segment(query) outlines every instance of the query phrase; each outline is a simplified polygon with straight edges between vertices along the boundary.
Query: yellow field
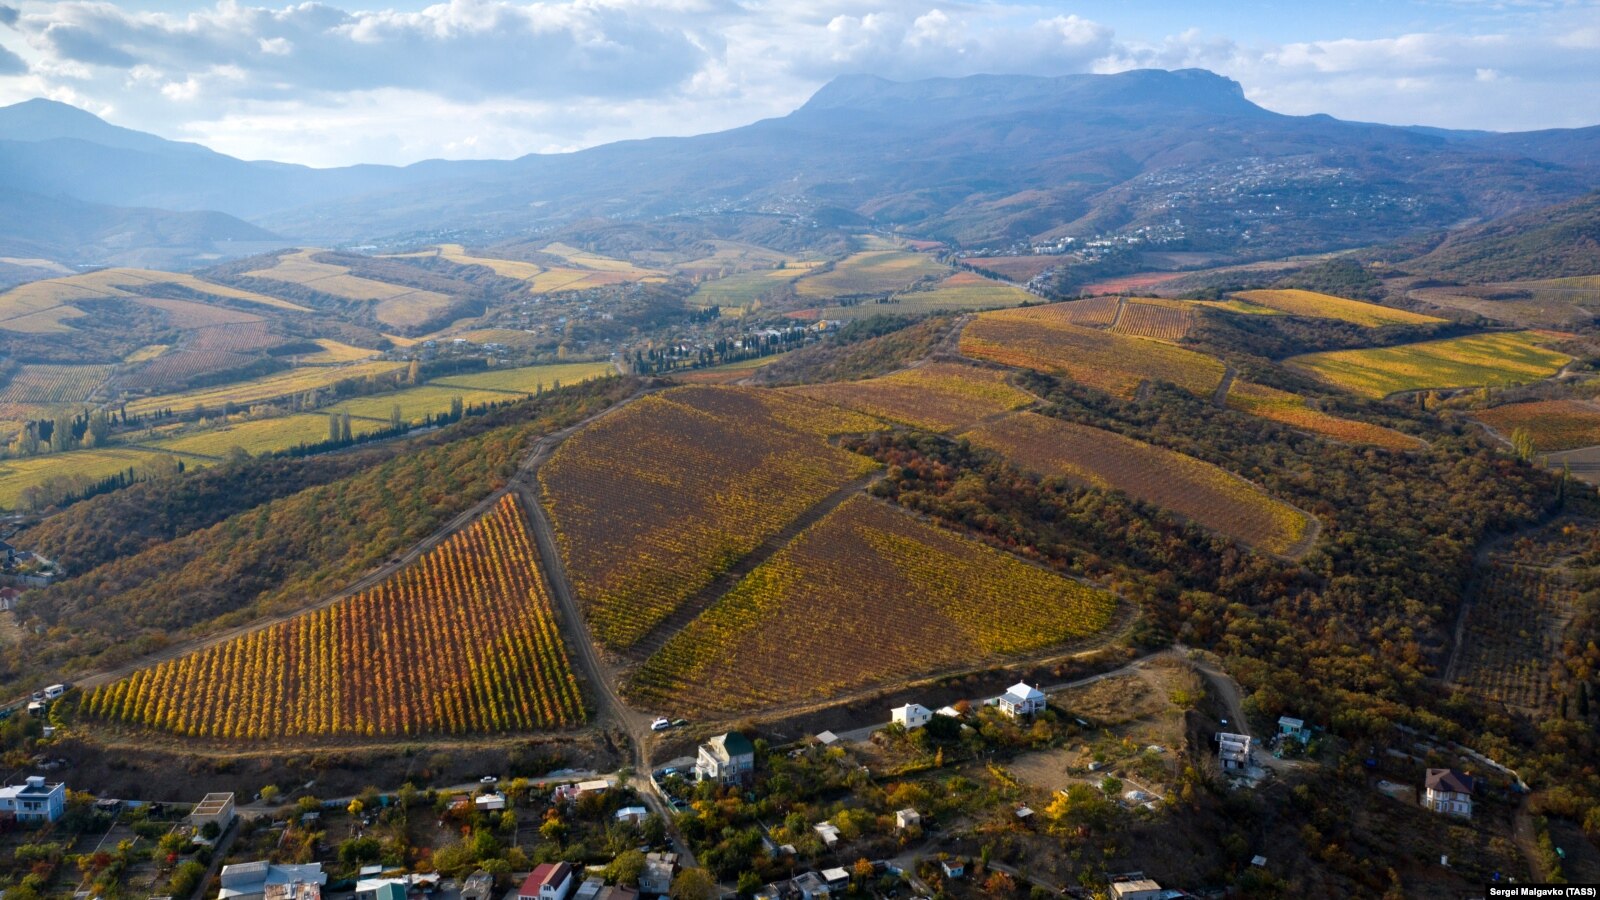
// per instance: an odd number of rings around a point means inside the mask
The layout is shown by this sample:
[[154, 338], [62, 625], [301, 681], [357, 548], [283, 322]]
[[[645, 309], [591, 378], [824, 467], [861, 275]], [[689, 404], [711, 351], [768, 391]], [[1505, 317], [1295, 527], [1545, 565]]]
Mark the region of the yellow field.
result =
[[943, 432], [968, 428], [989, 417], [1025, 406], [1034, 401], [1034, 397], [1008, 384], [1003, 371], [953, 363], [930, 363], [918, 367], [863, 381], [812, 385], [786, 389], [819, 400], [918, 428]]
[[132, 364], [146, 362], [158, 358], [170, 349], [170, 345], [160, 344], [154, 344], [140, 348], [124, 357], [123, 363]]
[[1475, 413], [1473, 417], [1492, 428], [1508, 441], [1519, 431], [1525, 433], [1531, 442], [1534, 450], [1542, 452], [1567, 450], [1600, 445], [1600, 408], [1591, 402], [1569, 399], [1557, 399], [1506, 404]]
[[1372, 445], [1397, 450], [1418, 449], [1426, 445], [1421, 439], [1379, 425], [1337, 417], [1310, 407], [1305, 398], [1295, 394], [1236, 379], [1230, 386], [1227, 402], [1229, 407], [1298, 429], [1348, 443]]
[[250, 276], [298, 284], [320, 292], [349, 299], [376, 301], [375, 317], [384, 324], [403, 328], [421, 325], [451, 306], [453, 300], [449, 296], [432, 291], [416, 289], [352, 275], [347, 267], [319, 262], [312, 258], [319, 250], [302, 250], [281, 256], [274, 267], [244, 273]]
[[781, 264], [798, 275], [821, 262], [803, 260], [784, 252], [743, 242], [714, 240], [709, 242], [715, 250], [706, 256], [673, 265], [663, 258], [659, 264], [669, 265], [679, 273], [688, 276], [703, 276], [717, 280], [739, 273], [774, 270]]
[[543, 247], [541, 252], [562, 258], [577, 267], [602, 272], [607, 272], [625, 275], [629, 281], [641, 281], [664, 280], [663, 273], [636, 266], [629, 262], [586, 251], [558, 242]]
[[35, 404], [72, 404], [87, 401], [96, 389], [110, 377], [114, 367], [107, 365], [23, 365], [15, 375], [0, 388], [0, 403]]
[[1062, 477], [1101, 489], [1122, 491], [1137, 499], [1162, 507], [1251, 546], [1284, 556], [1304, 552], [1313, 521], [1304, 513], [1272, 497], [1239, 476], [1195, 458], [1106, 431], [1024, 411], [981, 426], [965, 435], [973, 444], [1005, 454], [1020, 467], [1048, 477]]
[[341, 364], [368, 359], [378, 355], [378, 351], [357, 347], [334, 340], [321, 338], [312, 340], [322, 348], [321, 352], [297, 356], [298, 361], [303, 364]]
[[[237, 447], [254, 455], [288, 450], [303, 444], [316, 444], [329, 439], [329, 415], [318, 412], [243, 422], [141, 444], [152, 449], [175, 453], [218, 458], [225, 458]], [[359, 435], [378, 430], [385, 424], [352, 418], [352, 433]]]
[[461, 244], [446, 244], [440, 246], [437, 251], [439, 256], [458, 265], [473, 265], [488, 268], [503, 277], [530, 281], [545, 271], [544, 267], [529, 262], [474, 256], [468, 253]]
[[499, 343], [509, 346], [529, 346], [538, 341], [538, 337], [526, 331], [498, 328], [479, 329], [452, 334], [439, 338], [441, 340], [448, 338], [460, 338], [479, 344]]
[[1416, 313], [1304, 290], [1253, 290], [1233, 294], [1236, 298], [1294, 315], [1340, 320], [1368, 327], [1403, 325], [1436, 324], [1445, 320]]
[[854, 254], [836, 263], [832, 270], [809, 276], [796, 283], [796, 291], [800, 297], [814, 299], [828, 299], [845, 296], [885, 294], [905, 288], [925, 277], [948, 275], [952, 271], [929, 255], [898, 250], [873, 250]]
[[818, 315], [823, 319], [852, 319], [881, 314], [908, 314], [945, 313], [1018, 306], [1037, 297], [1019, 288], [967, 272], [958, 272], [928, 290], [910, 290], [894, 294], [891, 301], [886, 303], [864, 303], [843, 307], [837, 306], [824, 308]]
[[431, 385], [532, 394], [541, 388], [550, 389], [557, 380], [564, 386], [613, 374], [617, 372], [610, 362], [585, 362], [534, 366], [505, 369], [493, 369], [479, 373], [446, 377], [427, 382]]
[[810, 266], [743, 272], [702, 282], [686, 301], [689, 306], [702, 309], [714, 306], [736, 309], [752, 308], [766, 298], [784, 290], [785, 286], [810, 271]]
[[[126, 470], [131, 466], [139, 472], [146, 472], [153, 466], [171, 465], [175, 457], [162, 453], [120, 448], [82, 450], [11, 460], [0, 460], [0, 508], [18, 509], [25, 489], [40, 485], [53, 478], [78, 479], [91, 483]], [[184, 457], [185, 466], [203, 465], [203, 461]]]
[[46, 259], [36, 258], [0, 257], [0, 263], [21, 267], [42, 269], [64, 275], [73, 275], [73, 270], [59, 263]]
[[979, 314], [964, 330], [959, 343], [963, 355], [1064, 376], [1120, 397], [1131, 397], [1144, 380], [1170, 381], [1200, 396], [1209, 396], [1218, 387], [1226, 367], [1215, 358], [1166, 343], [1073, 325], [1070, 318], [1081, 313], [1088, 300]]
[[[174, 284], [214, 297], [225, 298], [296, 311], [307, 311], [304, 307], [275, 298], [210, 283], [188, 275], [139, 269], [114, 268], [63, 278], [24, 284], [0, 295], [0, 329], [26, 333], [65, 333], [73, 330], [69, 322], [87, 315], [78, 305], [112, 298], [134, 298], [143, 304], [173, 313], [186, 309], [213, 310], [216, 315], [232, 316], [234, 321], [249, 315], [191, 301], [165, 300], [144, 297], [153, 285]], [[194, 327], [182, 321], [175, 316], [177, 327]]]
[[360, 378], [388, 374], [405, 367], [405, 363], [375, 361], [339, 367], [304, 367], [244, 382], [134, 400], [126, 404], [129, 415], [142, 415], [165, 409], [186, 413], [199, 405], [216, 410], [228, 402], [242, 406], [320, 389], [347, 378]]
[[1570, 356], [1541, 346], [1568, 337], [1557, 332], [1523, 331], [1483, 334], [1383, 348], [1326, 352], [1293, 357], [1285, 362], [1304, 368], [1335, 386], [1374, 398], [1411, 390], [1521, 384], [1549, 377], [1573, 360]]
[[453, 400], [458, 398], [467, 406], [501, 403], [518, 399], [515, 395], [504, 391], [476, 390], [434, 385], [424, 385], [418, 387], [344, 401], [327, 408], [327, 412], [342, 413], [347, 412], [353, 417], [388, 422], [396, 405], [400, 406], [402, 419], [409, 423], [419, 423], [429, 414], [437, 415], [449, 412]]

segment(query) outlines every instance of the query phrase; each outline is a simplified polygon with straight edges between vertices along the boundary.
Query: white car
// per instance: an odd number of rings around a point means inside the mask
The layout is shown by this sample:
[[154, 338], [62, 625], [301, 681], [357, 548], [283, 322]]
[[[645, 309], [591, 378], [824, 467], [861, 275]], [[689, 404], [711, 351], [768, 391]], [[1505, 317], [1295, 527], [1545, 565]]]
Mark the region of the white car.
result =
[[480, 780], [480, 784], [487, 785], [493, 785], [498, 783], [498, 777], [491, 775], [483, 776]]
[[651, 731], [664, 731], [671, 728], [671, 721], [665, 717], [658, 717], [651, 723]]

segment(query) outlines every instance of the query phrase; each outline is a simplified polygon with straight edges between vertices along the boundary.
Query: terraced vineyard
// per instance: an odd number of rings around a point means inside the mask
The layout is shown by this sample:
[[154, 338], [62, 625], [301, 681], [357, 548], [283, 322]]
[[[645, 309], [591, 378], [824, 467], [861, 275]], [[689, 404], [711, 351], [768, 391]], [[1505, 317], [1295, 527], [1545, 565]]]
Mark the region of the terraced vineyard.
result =
[[86, 402], [97, 388], [109, 378], [114, 367], [107, 365], [24, 365], [0, 389], [0, 403], [41, 404], [69, 404]]
[[597, 642], [617, 650], [631, 646], [728, 567], [779, 532], [803, 512], [876, 466], [871, 461], [828, 445], [828, 435], [880, 429], [875, 420], [788, 393], [740, 388], [683, 387], [642, 399], [596, 421], [566, 440], [540, 470], [539, 479], [565, 565]]
[[192, 737], [244, 741], [340, 737], [381, 737], [521, 731], [566, 727], [585, 721], [585, 707], [543, 583], [523, 510], [510, 494], [490, 513], [378, 587], [326, 608], [145, 670], [87, 694], [82, 709], [88, 717]]
[[1578, 597], [1560, 571], [1497, 559], [1482, 573], [1468, 609], [1456, 669], [1456, 681], [1484, 697], [1532, 713], [1553, 711], [1555, 702], [1546, 666], [1561, 655], [1559, 645], [1562, 629], [1571, 620]]
[[1111, 624], [1118, 601], [1109, 593], [1058, 575], [859, 495], [846, 501], [750, 574], [645, 663], [629, 681], [629, 694], [634, 701], [687, 713], [738, 711], [824, 698], [850, 689], [1050, 648], [1093, 635]]
[[1428, 389], [1522, 384], [1550, 377], [1573, 360], [1570, 356], [1543, 346], [1567, 337], [1555, 332], [1525, 331], [1482, 334], [1389, 347], [1308, 354], [1290, 358], [1287, 363], [1303, 368], [1335, 386], [1377, 399], [1401, 391]]
[[1419, 439], [1379, 425], [1334, 416], [1311, 407], [1305, 398], [1292, 393], [1236, 379], [1230, 386], [1226, 400], [1229, 407], [1297, 429], [1348, 443], [1365, 444], [1396, 450], [1418, 449], [1426, 445]]
[[805, 396], [922, 429], [944, 432], [968, 428], [987, 417], [1028, 405], [1035, 400], [1032, 396], [1008, 384], [1004, 372], [955, 363], [929, 363], [924, 365], [865, 381], [812, 385], [789, 389]]
[[1062, 477], [1097, 488], [1123, 491], [1131, 496], [1169, 510], [1245, 544], [1277, 555], [1296, 556], [1306, 551], [1315, 521], [1304, 513], [1268, 495], [1239, 476], [1200, 460], [1110, 432], [1024, 411], [978, 427], [965, 435], [975, 445], [1000, 452], [1020, 467], [1046, 477]]
[[1236, 298], [1294, 315], [1340, 320], [1368, 327], [1378, 327], [1390, 325], [1420, 325], [1442, 323], [1443, 319], [1412, 312], [1305, 290], [1254, 290], [1235, 293]]
[[1473, 417], [1509, 439], [1518, 431], [1526, 433], [1536, 451], [1558, 451], [1600, 445], [1600, 409], [1592, 402], [1568, 399], [1505, 404], [1475, 413]]
[[1121, 312], [1111, 329], [1113, 333], [1175, 343], [1187, 336], [1195, 322], [1192, 306], [1184, 302], [1149, 298], [1136, 298], [1123, 301]]
[[1203, 397], [1215, 392], [1226, 370], [1222, 363], [1212, 357], [1162, 342], [1101, 331], [1073, 324], [1073, 318], [1093, 313], [1080, 305], [1091, 300], [979, 314], [964, 330], [959, 344], [963, 355], [1064, 376], [1117, 396], [1129, 398], [1145, 380], [1165, 380]]

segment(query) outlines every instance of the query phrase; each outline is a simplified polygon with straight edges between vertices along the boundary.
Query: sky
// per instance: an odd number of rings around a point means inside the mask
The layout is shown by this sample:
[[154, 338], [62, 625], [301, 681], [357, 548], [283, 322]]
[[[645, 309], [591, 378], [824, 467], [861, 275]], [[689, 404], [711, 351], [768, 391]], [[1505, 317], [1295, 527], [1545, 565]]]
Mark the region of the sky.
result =
[[808, 0], [390, 0], [312, 0], [282, 4], [275, 0], [0, 0], [0, 106], [40, 96], [78, 105], [119, 125], [202, 144], [235, 156], [326, 166], [366, 163], [404, 164], [428, 158], [508, 158], [534, 152], [562, 152], [622, 139], [714, 131], [788, 113], [835, 75], [865, 73], [901, 80], [982, 73], [1044, 75], [1115, 72], [1136, 68], [1207, 68], [1240, 81], [1248, 98], [1274, 111], [1296, 115], [1323, 113], [1361, 121], [1510, 131], [1600, 124], [1600, 0], [1324, 0], [1317, 2], [1095, 0], [1077, 3]]

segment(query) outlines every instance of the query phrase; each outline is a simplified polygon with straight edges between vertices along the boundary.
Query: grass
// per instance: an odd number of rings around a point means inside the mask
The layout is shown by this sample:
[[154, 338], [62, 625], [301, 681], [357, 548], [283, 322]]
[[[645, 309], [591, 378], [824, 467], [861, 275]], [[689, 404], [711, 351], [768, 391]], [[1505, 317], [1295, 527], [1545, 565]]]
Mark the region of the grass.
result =
[[378, 351], [358, 347], [330, 339], [318, 338], [313, 341], [323, 349], [317, 353], [300, 355], [297, 359], [301, 364], [340, 364], [365, 360], [378, 355]]
[[786, 293], [788, 285], [809, 271], [809, 267], [788, 267], [784, 268], [739, 273], [701, 283], [685, 302], [690, 306], [701, 309], [712, 307], [743, 309], [753, 307], [766, 299]]
[[924, 278], [947, 275], [951, 270], [928, 255], [900, 250], [872, 250], [854, 254], [836, 263], [832, 270], [808, 276], [795, 283], [799, 297], [810, 299], [831, 299], [836, 297], [881, 295], [901, 290]]
[[1565, 337], [1555, 332], [1520, 331], [1482, 334], [1389, 347], [1308, 354], [1290, 358], [1287, 363], [1303, 368], [1335, 386], [1375, 399], [1402, 391], [1521, 384], [1553, 376], [1573, 358], [1542, 346]]
[[1301, 554], [1313, 521], [1308, 515], [1272, 497], [1239, 476], [1195, 458], [1106, 431], [1024, 411], [984, 425], [964, 435], [972, 444], [1002, 453], [1023, 469], [1048, 477], [1061, 477], [1096, 488], [1121, 491], [1135, 498], [1166, 509], [1242, 543], [1280, 556]]
[[133, 364], [151, 361], [159, 357], [170, 349], [170, 345], [162, 344], [155, 344], [142, 347], [129, 354], [124, 358], [123, 363]]
[[1236, 298], [1294, 315], [1333, 319], [1369, 327], [1378, 327], [1390, 325], [1415, 325], [1440, 323], [1445, 320], [1421, 314], [1304, 290], [1253, 290], [1233, 294]]
[[[306, 413], [274, 418], [242, 422], [149, 442], [140, 446], [167, 452], [223, 459], [237, 448], [254, 455], [277, 452], [329, 440], [329, 415], [322, 413]], [[380, 429], [384, 424], [353, 418], [352, 431], [357, 436]]]
[[1560, 451], [1600, 445], [1600, 409], [1592, 402], [1566, 399], [1505, 404], [1475, 413], [1473, 417], [1508, 439], [1519, 430], [1527, 433], [1537, 451]]
[[429, 414], [441, 414], [449, 412], [453, 399], [459, 398], [468, 406], [500, 403], [517, 400], [516, 396], [503, 391], [473, 390], [440, 385], [425, 385], [398, 391], [344, 401], [328, 408], [329, 412], [342, 413], [347, 412], [355, 418], [378, 420], [387, 423], [395, 406], [400, 405], [402, 420], [413, 423], [419, 423]]
[[1166, 343], [1074, 325], [1071, 319], [1082, 314], [1103, 314], [1093, 301], [1077, 301], [1052, 305], [979, 314], [964, 330], [960, 340], [960, 351], [967, 356], [1065, 376], [1117, 396], [1131, 398], [1144, 380], [1166, 380], [1203, 397], [1216, 390], [1226, 369], [1223, 364], [1212, 357]]
[[666, 643], [630, 680], [630, 696], [637, 701], [682, 713], [727, 713], [822, 698], [868, 685], [913, 678], [946, 668], [1040, 650], [1092, 635], [1110, 625], [1118, 600], [1108, 592], [1068, 579], [950, 531], [926, 523], [895, 507], [857, 495], [839, 506], [739, 582], [737, 586]]
[[[153, 466], [171, 465], [175, 457], [164, 453], [125, 448], [106, 448], [74, 451], [10, 460], [0, 460], [0, 508], [18, 509], [24, 492], [29, 488], [41, 485], [53, 478], [82, 480], [91, 483], [131, 468], [144, 472]], [[204, 465], [203, 461], [188, 457], [182, 457], [187, 466]]]
[[165, 409], [185, 413], [200, 405], [215, 410], [227, 403], [243, 406], [325, 388], [343, 379], [373, 377], [394, 372], [404, 367], [404, 363], [376, 361], [336, 367], [304, 367], [252, 380], [180, 393], [160, 395], [131, 401], [126, 405], [129, 415], [143, 415]]
[[542, 388], [551, 388], [558, 381], [565, 386], [614, 374], [616, 369], [610, 362], [583, 362], [488, 370], [480, 373], [445, 377], [429, 382], [431, 385], [532, 394]]
[[1372, 445], [1397, 450], [1418, 449], [1426, 445], [1421, 439], [1379, 425], [1337, 417], [1311, 407], [1306, 399], [1296, 394], [1236, 379], [1231, 385], [1227, 399], [1229, 407], [1297, 429], [1347, 443]]
[[1032, 396], [1008, 384], [1002, 371], [952, 363], [932, 363], [864, 381], [813, 385], [788, 389], [812, 398], [892, 421], [931, 431], [950, 432], [967, 428], [988, 417], [1026, 406], [1034, 400]]

